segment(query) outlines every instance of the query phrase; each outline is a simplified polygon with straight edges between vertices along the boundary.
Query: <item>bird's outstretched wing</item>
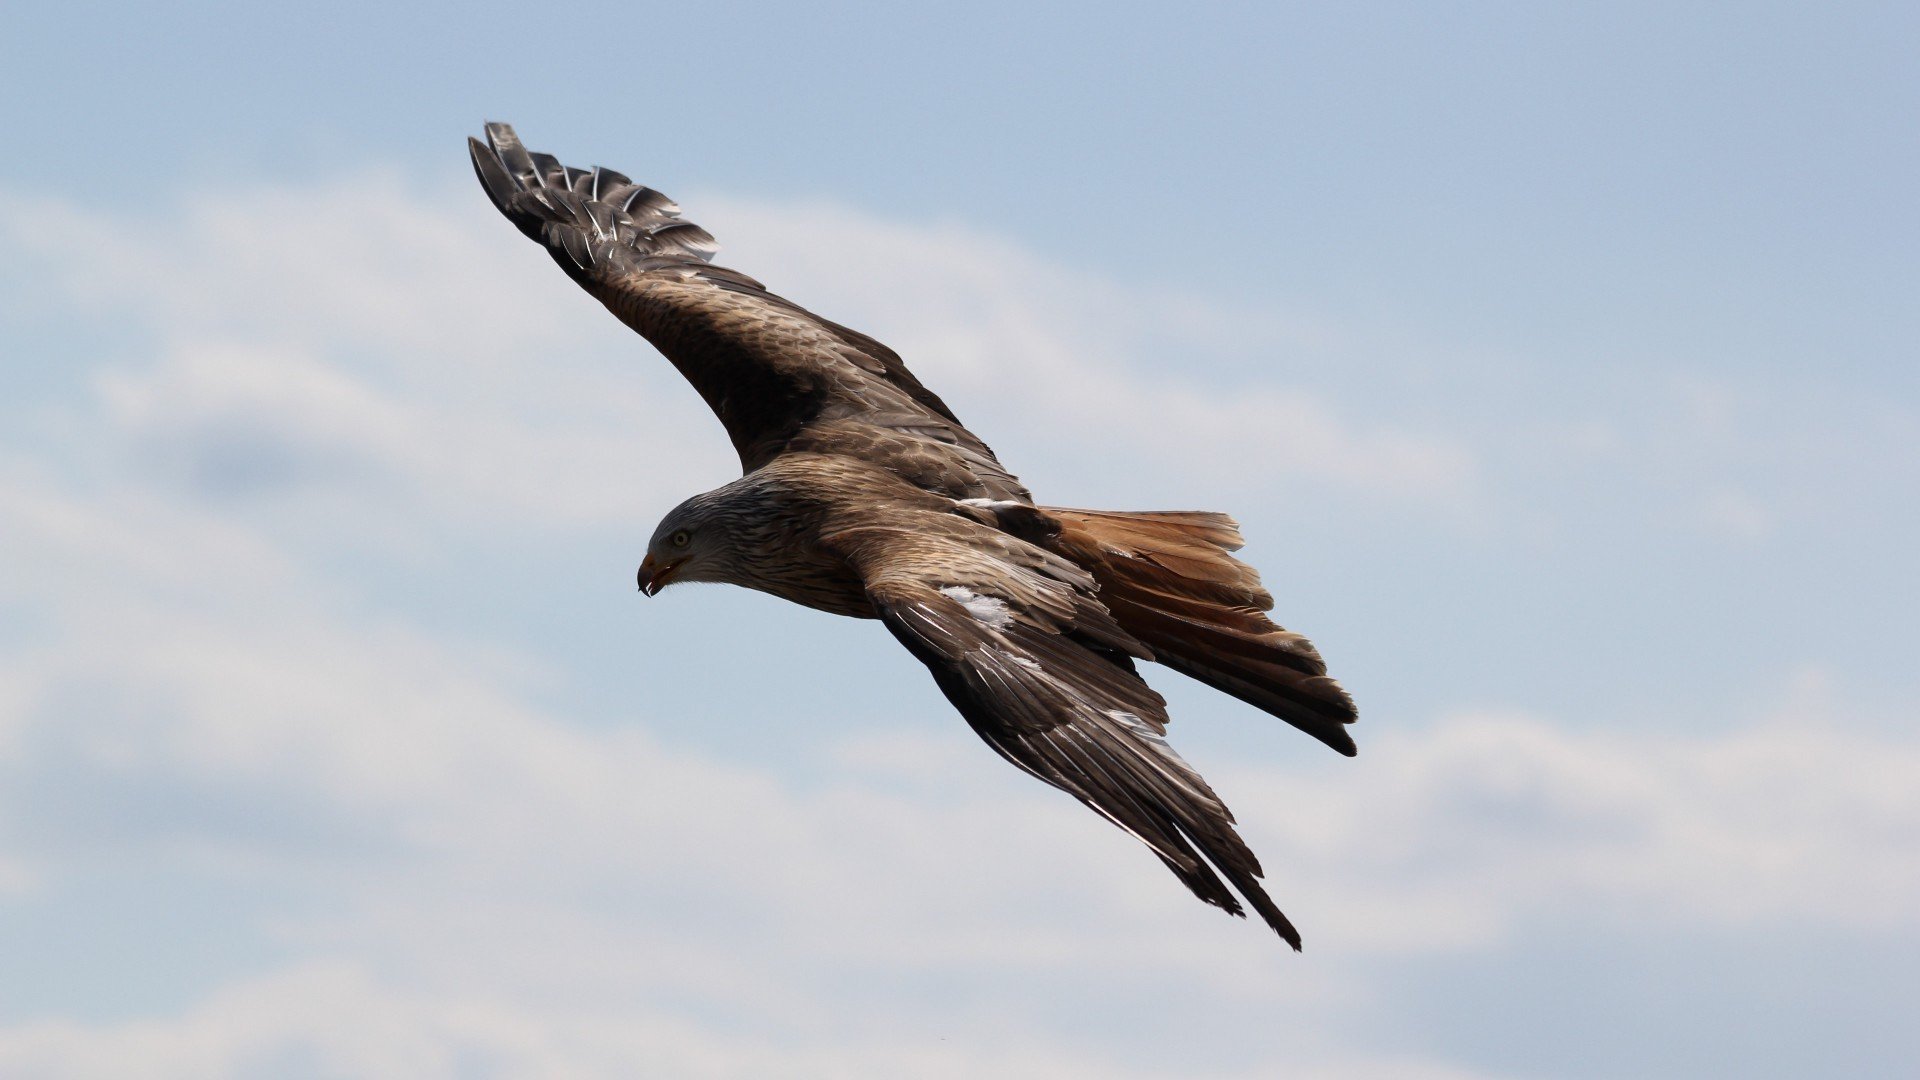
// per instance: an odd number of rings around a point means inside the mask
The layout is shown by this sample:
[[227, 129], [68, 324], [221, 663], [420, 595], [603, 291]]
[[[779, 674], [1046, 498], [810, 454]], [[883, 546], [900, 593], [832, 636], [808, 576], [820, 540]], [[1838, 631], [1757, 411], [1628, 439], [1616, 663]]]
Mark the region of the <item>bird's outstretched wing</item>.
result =
[[564, 167], [553, 156], [526, 151], [509, 125], [489, 123], [486, 143], [468, 139], [476, 173], [494, 205], [529, 237], [541, 243], [569, 276], [661, 351], [692, 384], [721, 419], [747, 472], [786, 451], [844, 454], [867, 459], [924, 489], [952, 497], [1028, 501], [1028, 493], [936, 395], [922, 386], [892, 349], [866, 335], [823, 318], [769, 291], [752, 277], [708, 262], [718, 249], [710, 233], [679, 216], [679, 208], [669, 198], [610, 169]]
[[1163, 741], [1168, 718], [1164, 700], [1137, 675], [1132, 659], [1152, 659], [1150, 651], [1117, 623], [1096, 597], [1096, 584], [1085, 570], [1030, 544], [954, 515], [895, 508], [883, 508], [842, 523], [822, 539], [860, 573], [875, 611], [895, 636], [930, 669], [942, 691], [985, 742], [1014, 765], [1073, 796], [1146, 844], [1202, 900], [1243, 916], [1241, 903], [1221, 880], [1222, 874], [1277, 933], [1297, 950], [1300, 936], [1262, 888], [1259, 862], [1234, 829], [1234, 817], [1201, 777]]

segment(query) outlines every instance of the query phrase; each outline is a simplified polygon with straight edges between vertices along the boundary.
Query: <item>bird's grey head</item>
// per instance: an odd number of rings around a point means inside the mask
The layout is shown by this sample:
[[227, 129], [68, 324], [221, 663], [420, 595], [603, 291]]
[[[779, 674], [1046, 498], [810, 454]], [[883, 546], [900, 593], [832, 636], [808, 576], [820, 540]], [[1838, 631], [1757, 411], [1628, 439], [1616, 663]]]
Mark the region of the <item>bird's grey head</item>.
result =
[[724, 487], [689, 498], [667, 514], [655, 530], [638, 573], [639, 588], [649, 596], [676, 582], [713, 582], [758, 587], [757, 565], [777, 552], [787, 519], [775, 497], [761, 485], [744, 478]]

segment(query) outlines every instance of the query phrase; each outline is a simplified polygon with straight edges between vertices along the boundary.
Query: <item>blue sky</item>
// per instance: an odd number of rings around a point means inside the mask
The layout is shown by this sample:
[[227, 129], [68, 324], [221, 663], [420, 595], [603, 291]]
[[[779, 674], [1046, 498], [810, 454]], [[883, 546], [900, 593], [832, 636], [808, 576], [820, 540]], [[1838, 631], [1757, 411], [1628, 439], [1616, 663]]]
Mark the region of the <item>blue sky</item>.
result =
[[[1913, 668], [1920, 441], [1915, 15], [1905, 6], [1493, 5], [1168, 10], [1140, 7], [312, 8], [16, 5], [0, 48], [10, 152], [0, 167], [0, 1073], [49, 1076], [1022, 1075], [1409, 1078], [1904, 1075], [1920, 1067], [1908, 1013], [1920, 957], [1920, 679]], [[1130, 840], [987, 754], [884, 632], [716, 587], [637, 598], [631, 575], [659, 513], [735, 468], [719, 427], [666, 365], [562, 277], [484, 203], [461, 144], [486, 119], [512, 120], [532, 145], [662, 187], [721, 239], [723, 261], [893, 345], [1047, 502], [1234, 512], [1289, 624], [1315, 637], [1362, 706], [1361, 757], [1344, 762], [1248, 709], [1161, 672], [1176, 744], [1234, 807], [1308, 949], [1300, 956], [1194, 902]]]

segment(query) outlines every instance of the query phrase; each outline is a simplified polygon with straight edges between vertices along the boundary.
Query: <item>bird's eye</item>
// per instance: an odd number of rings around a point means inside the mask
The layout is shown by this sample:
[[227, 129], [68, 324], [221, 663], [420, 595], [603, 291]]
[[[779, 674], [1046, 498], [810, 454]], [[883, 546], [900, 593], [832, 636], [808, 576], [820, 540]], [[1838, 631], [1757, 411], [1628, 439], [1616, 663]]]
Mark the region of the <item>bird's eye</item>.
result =
[[669, 537], [669, 543], [676, 548], [682, 548], [687, 546], [690, 542], [691, 536], [687, 530], [678, 530]]

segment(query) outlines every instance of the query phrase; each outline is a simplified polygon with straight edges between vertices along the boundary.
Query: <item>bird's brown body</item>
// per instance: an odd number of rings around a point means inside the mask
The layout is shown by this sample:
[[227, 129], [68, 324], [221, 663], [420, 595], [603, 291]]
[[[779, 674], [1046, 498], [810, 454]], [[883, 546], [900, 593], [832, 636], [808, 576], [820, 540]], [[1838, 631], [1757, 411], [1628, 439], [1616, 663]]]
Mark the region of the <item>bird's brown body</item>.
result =
[[744, 467], [741, 479], [688, 500], [663, 519], [641, 568], [641, 587], [652, 593], [672, 580], [722, 580], [835, 614], [878, 619], [929, 668], [946, 696], [990, 746], [1014, 764], [1076, 798], [1142, 840], [1201, 898], [1238, 915], [1242, 908], [1222, 876], [1296, 949], [1299, 936], [1260, 886], [1260, 865], [1233, 828], [1233, 818], [1204, 781], [1164, 743], [1165, 701], [1140, 678], [1134, 661], [1155, 660], [1254, 704], [1350, 755], [1353, 705], [1307, 640], [1265, 617], [1273, 602], [1252, 569], [1231, 556], [1242, 542], [1231, 519], [1213, 513], [1089, 511], [1037, 506], [1024, 486], [885, 345], [788, 302], [741, 273], [709, 264], [713, 239], [657, 193], [611, 171], [572, 169], [524, 149], [506, 125], [489, 125], [487, 144], [470, 140], [476, 170], [493, 203], [611, 311], [654, 344], [696, 388], [725, 426]]

